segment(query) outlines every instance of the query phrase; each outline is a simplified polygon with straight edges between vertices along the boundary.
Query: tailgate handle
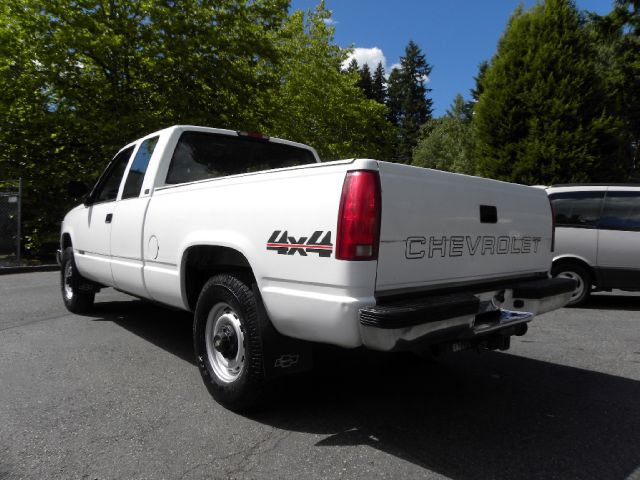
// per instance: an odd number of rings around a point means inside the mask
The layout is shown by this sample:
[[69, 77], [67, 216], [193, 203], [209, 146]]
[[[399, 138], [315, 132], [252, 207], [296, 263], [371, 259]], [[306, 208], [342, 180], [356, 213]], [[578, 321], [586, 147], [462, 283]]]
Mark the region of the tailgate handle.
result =
[[495, 206], [487, 205], [480, 205], [480, 223], [497, 223], [497, 209]]

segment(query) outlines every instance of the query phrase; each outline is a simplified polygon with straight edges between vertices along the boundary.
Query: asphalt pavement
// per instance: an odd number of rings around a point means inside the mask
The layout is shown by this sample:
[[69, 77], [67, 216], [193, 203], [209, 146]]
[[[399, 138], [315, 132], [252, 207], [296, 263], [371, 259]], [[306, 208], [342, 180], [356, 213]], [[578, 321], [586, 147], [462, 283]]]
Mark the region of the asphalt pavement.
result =
[[85, 317], [67, 313], [59, 297], [58, 272], [0, 275], [0, 479], [201, 479], [205, 478], [376, 479], [380, 478], [525, 479], [640, 479], [640, 296], [617, 293], [595, 295], [586, 308], [564, 309], [534, 319], [526, 336], [514, 339], [508, 353], [461, 353], [432, 361], [410, 356], [324, 349], [318, 352], [315, 371], [282, 381], [263, 409], [243, 416], [223, 409], [208, 395], [193, 361], [190, 315], [139, 301], [110, 289], [98, 294], [95, 312]]

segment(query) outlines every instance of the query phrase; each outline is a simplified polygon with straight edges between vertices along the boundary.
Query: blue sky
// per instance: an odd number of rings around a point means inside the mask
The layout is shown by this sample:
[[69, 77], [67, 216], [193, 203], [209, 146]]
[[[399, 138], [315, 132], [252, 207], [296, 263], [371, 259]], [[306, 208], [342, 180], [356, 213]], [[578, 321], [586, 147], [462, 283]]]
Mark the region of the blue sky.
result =
[[[335, 28], [335, 40], [342, 47], [355, 46], [360, 60], [367, 58], [376, 65], [380, 55], [384, 55], [388, 69], [398, 62], [409, 40], [413, 40], [420, 46], [428, 61], [433, 67], [428, 86], [432, 91], [429, 95], [434, 101], [434, 116], [440, 116], [445, 113], [457, 93], [461, 93], [468, 99], [480, 61], [490, 58], [495, 52], [496, 46], [511, 14], [519, 4], [521, 0], [326, 0], [326, 7], [332, 11]], [[611, 10], [613, 0], [576, 0], [578, 9], [604, 14]], [[318, 4], [319, 0], [292, 0], [292, 10], [311, 10]], [[524, 0], [524, 4], [527, 9], [536, 4], [535, 0]]]

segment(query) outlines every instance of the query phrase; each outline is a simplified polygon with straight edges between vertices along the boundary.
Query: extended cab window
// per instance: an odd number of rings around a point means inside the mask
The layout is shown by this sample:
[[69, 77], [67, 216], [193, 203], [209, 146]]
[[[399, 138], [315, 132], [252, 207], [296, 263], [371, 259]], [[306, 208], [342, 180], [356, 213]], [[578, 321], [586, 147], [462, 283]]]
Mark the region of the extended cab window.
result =
[[640, 230], [640, 192], [609, 191], [606, 196], [602, 216], [598, 227], [602, 229], [627, 230]]
[[579, 227], [596, 227], [600, 214], [604, 192], [592, 191], [586, 192], [570, 192], [558, 193], [550, 195], [552, 205], [555, 216], [556, 226]]
[[189, 182], [205, 179], [312, 163], [316, 161], [312, 152], [306, 149], [259, 139], [201, 132], [184, 132], [181, 136], [172, 157], [166, 179], [166, 184], [173, 184]]
[[143, 181], [149, 162], [159, 138], [160, 137], [154, 137], [144, 141], [138, 150], [135, 157], [126, 179], [122, 196], [122, 199], [130, 198], [139, 196], [142, 186]]
[[129, 147], [116, 155], [99, 180], [97, 185], [95, 194], [92, 196], [95, 203], [115, 200], [128, 162], [133, 151], [133, 147]]

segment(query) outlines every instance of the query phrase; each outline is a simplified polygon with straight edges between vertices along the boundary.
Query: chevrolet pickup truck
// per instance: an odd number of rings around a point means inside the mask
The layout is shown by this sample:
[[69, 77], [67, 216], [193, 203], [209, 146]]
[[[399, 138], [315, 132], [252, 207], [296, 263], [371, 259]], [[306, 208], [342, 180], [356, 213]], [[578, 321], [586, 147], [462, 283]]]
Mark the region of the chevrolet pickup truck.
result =
[[85, 195], [84, 202], [69, 212], [62, 223], [59, 254], [62, 299], [70, 312], [81, 313], [91, 309], [97, 291], [105, 287], [194, 313], [193, 335], [195, 356], [205, 384], [215, 399], [230, 409], [242, 410], [259, 402], [265, 387], [276, 376], [309, 368], [314, 341], [349, 348], [363, 347], [383, 351], [418, 350], [508, 349], [511, 336], [524, 334], [532, 317], [566, 305], [575, 286], [571, 279], [549, 277], [555, 231], [549, 201], [543, 189], [369, 159], [352, 159], [321, 163], [313, 147], [255, 134], [192, 126], [173, 126], [132, 142], [117, 153], [91, 191], [77, 183], [69, 186], [75, 196]]

